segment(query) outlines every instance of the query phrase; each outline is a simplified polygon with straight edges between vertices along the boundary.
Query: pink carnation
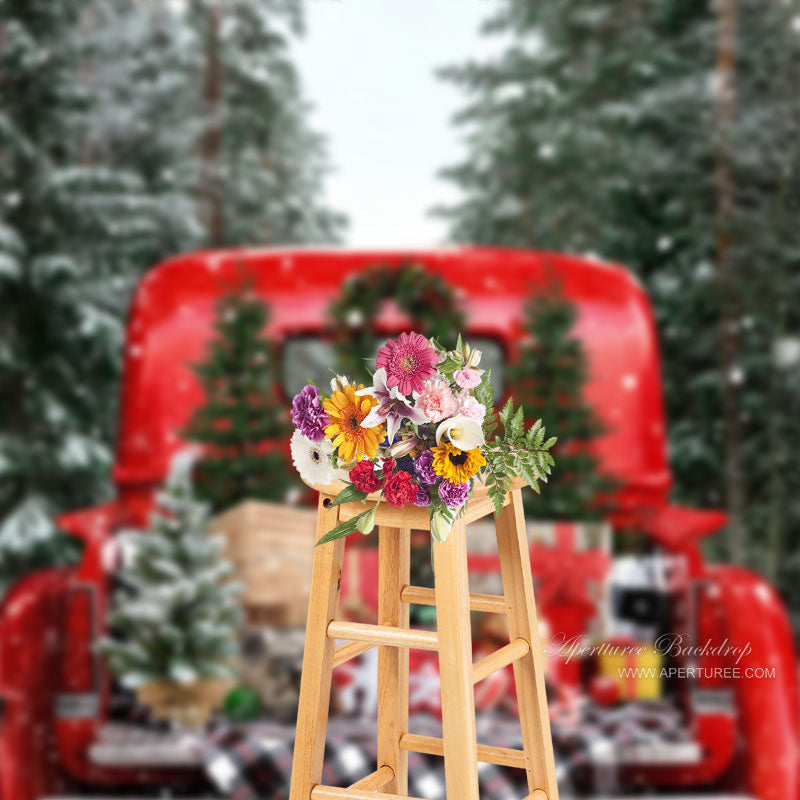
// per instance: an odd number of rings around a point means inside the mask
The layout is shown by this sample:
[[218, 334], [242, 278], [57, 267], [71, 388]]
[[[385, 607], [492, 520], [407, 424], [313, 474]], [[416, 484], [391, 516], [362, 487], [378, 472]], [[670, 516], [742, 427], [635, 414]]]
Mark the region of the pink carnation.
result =
[[456, 384], [463, 389], [469, 389], [477, 387], [481, 381], [481, 375], [483, 371], [471, 367], [467, 367], [456, 371], [453, 376]]
[[415, 409], [421, 409], [430, 422], [438, 422], [455, 415], [458, 409], [458, 403], [447, 381], [439, 376], [425, 382], [424, 387], [416, 400]]
[[482, 423], [486, 414], [486, 407], [466, 390], [460, 393], [457, 398], [459, 414]]

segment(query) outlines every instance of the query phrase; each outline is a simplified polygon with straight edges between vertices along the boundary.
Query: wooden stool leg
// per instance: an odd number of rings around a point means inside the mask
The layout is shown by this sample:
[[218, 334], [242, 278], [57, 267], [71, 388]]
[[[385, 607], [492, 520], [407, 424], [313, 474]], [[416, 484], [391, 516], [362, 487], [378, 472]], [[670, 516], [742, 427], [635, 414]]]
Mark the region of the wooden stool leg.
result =
[[[377, 767], [389, 766], [396, 775], [383, 791], [387, 793], [408, 795], [408, 753], [400, 749], [400, 737], [408, 732], [409, 672], [409, 648], [380, 645], [378, 652]], [[379, 597], [378, 624], [407, 629], [409, 625], [409, 605], [400, 601], [401, 590], [410, 583], [410, 529], [380, 526], [379, 531]]]
[[455, 524], [445, 544], [432, 542], [438, 634], [446, 792], [447, 800], [478, 800], [477, 745], [476, 741], [469, 595], [465, 525], [460, 519]]
[[[336, 617], [345, 541], [341, 538], [315, 549], [314, 554], [305, 642], [290, 792], [290, 800], [309, 800], [313, 786], [321, 781], [329, 705], [335, 641], [327, 637], [327, 625]], [[324, 502], [327, 498], [321, 494], [319, 501], [316, 540], [336, 526], [338, 522], [338, 507], [325, 508]]]
[[521, 495], [521, 490], [517, 489], [511, 493], [511, 502], [495, 517], [498, 547], [511, 641], [519, 637], [529, 642], [530, 650], [527, 655], [513, 663], [529, 790], [544, 790], [548, 800], [559, 800], [545, 688], [545, 659], [540, 640], [537, 615], [534, 598], [529, 554]]

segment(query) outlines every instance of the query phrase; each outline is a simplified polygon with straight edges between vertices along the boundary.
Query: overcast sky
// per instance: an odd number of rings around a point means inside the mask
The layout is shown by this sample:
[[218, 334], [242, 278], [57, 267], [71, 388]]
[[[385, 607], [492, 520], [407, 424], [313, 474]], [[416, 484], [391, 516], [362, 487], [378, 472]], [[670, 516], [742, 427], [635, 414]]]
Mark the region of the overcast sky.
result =
[[479, 24], [491, 12], [492, 0], [307, 0], [306, 7], [307, 37], [295, 48], [307, 96], [316, 108], [312, 123], [329, 137], [330, 150], [336, 169], [328, 183], [328, 201], [351, 217], [347, 244], [354, 247], [401, 247], [441, 245], [446, 235], [444, 223], [427, 215], [430, 206], [453, 197], [455, 190], [436, 178], [437, 169], [459, 158], [458, 136], [448, 120], [464, 99], [456, 88], [434, 77], [435, 68], [488, 52], [487, 44], [478, 35]]

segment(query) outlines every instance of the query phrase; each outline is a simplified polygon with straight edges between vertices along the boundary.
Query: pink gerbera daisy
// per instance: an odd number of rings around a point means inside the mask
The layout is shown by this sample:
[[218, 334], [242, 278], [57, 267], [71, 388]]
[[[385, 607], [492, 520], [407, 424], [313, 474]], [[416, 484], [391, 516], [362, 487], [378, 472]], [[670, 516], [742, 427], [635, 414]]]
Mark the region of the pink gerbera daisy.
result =
[[422, 391], [424, 380], [435, 374], [438, 356], [434, 348], [430, 346], [426, 338], [418, 333], [401, 333], [397, 339], [388, 341], [377, 353], [377, 368], [384, 367], [386, 370], [388, 388], [397, 387], [401, 394], [408, 395], [413, 391]]

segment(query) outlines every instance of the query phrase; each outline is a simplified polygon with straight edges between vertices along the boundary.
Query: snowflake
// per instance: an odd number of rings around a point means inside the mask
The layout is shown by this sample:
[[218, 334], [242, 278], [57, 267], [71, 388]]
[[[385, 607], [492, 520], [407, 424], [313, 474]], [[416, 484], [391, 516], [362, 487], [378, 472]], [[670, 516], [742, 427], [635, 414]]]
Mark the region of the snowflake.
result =
[[549, 143], [543, 143], [538, 149], [538, 154], [541, 159], [545, 161], [551, 161], [555, 156], [556, 150], [553, 144]]
[[728, 376], [728, 381], [733, 385], [740, 385], [744, 382], [745, 376], [744, 370], [740, 366], [735, 366], [730, 369]]
[[776, 340], [773, 345], [773, 359], [776, 366], [783, 368], [791, 367], [800, 363], [800, 338], [794, 337], [784, 337]]
[[363, 313], [360, 310], [354, 309], [349, 311], [346, 317], [346, 323], [351, 327], [357, 327], [363, 323], [364, 317]]

